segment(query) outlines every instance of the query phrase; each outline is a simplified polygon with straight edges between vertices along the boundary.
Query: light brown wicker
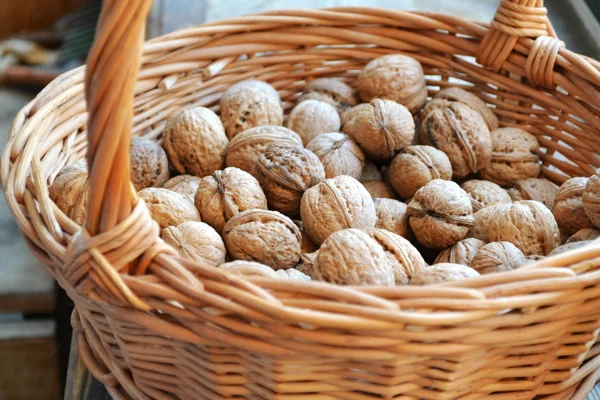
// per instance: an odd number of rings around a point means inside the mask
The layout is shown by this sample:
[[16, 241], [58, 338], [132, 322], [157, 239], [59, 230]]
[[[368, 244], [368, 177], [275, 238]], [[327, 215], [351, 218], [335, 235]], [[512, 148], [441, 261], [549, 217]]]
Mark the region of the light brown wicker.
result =
[[[595, 345], [600, 329], [600, 243], [548, 259], [521, 270], [428, 287], [339, 287], [323, 283], [236, 277], [210, 267], [175, 258], [159, 238], [158, 228], [130, 185], [128, 152], [131, 133], [159, 140], [166, 119], [185, 108], [200, 105], [216, 109], [221, 93], [233, 83], [253, 76], [277, 87], [288, 111], [307, 81], [316, 77], [339, 76], [351, 83], [368, 60], [386, 53], [410, 54], [424, 64], [431, 94], [446, 86], [459, 86], [480, 94], [495, 110], [503, 126], [522, 126], [537, 137], [542, 145], [543, 173], [558, 184], [575, 175], [591, 175], [600, 164], [600, 63], [568, 51], [553, 35], [541, 0], [503, 0], [491, 26], [445, 15], [362, 8], [278, 11], [231, 19], [179, 31], [142, 44], [144, 21], [150, 4], [148, 0], [106, 0], [88, 65], [60, 76], [17, 115], [0, 167], [8, 203], [34, 254], [43, 262], [77, 305], [72, 321], [80, 336], [81, 355], [94, 376], [104, 383], [115, 399], [345, 399], [543, 399], [584, 398], [599, 375], [600, 347]], [[84, 231], [67, 218], [48, 197], [48, 187], [62, 166], [86, 157], [91, 167], [88, 216]]]

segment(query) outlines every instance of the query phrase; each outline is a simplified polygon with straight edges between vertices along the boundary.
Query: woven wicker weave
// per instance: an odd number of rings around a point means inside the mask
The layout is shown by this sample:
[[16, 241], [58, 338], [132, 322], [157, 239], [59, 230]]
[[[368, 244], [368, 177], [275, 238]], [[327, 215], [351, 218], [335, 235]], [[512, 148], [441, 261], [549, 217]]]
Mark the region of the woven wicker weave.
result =
[[[87, 70], [80, 68], [59, 77], [18, 114], [0, 167], [9, 205], [34, 254], [43, 262], [76, 304], [73, 324], [80, 334], [81, 355], [93, 375], [106, 385], [114, 399], [235, 399], [477, 399], [584, 398], [598, 376], [600, 347], [594, 347], [600, 328], [600, 244], [556, 256], [516, 271], [428, 287], [339, 287], [323, 283], [235, 277], [212, 268], [175, 258], [159, 238], [158, 228], [130, 185], [128, 152], [131, 134], [160, 140], [165, 121], [183, 108], [199, 105], [216, 108], [222, 92], [233, 83], [251, 77], [271, 82], [289, 110], [308, 79], [333, 75], [352, 82], [365, 62], [386, 53], [410, 54], [424, 65], [431, 94], [447, 86], [462, 86], [482, 96], [495, 110], [503, 126], [523, 126], [541, 141], [544, 176], [558, 183], [572, 176], [591, 175], [600, 164], [600, 63], [568, 51], [554, 36], [541, 0], [503, 0], [491, 26], [445, 15], [362, 8], [281, 11], [237, 18], [179, 31], [142, 44], [144, 21], [150, 5], [149, 0], [106, 0]], [[49, 200], [48, 188], [61, 167], [86, 157], [91, 167], [88, 218], [82, 231]]]

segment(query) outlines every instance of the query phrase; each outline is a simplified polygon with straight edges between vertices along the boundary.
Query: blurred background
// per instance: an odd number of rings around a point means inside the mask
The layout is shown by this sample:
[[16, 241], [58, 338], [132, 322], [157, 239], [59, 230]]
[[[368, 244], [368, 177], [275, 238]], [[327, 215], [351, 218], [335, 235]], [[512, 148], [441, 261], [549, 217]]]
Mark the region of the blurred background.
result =
[[[79, 376], [73, 376], [77, 359], [75, 354], [70, 369], [69, 390], [64, 394], [69, 368], [68, 364], [71, 345], [71, 334], [69, 320], [72, 305], [28, 250], [6, 205], [4, 195], [0, 198], [0, 400], [74, 399], [72, 386], [78, 384]], [[101, 0], [0, 0], [0, 147], [4, 149], [15, 114], [58, 74], [83, 64], [94, 37], [96, 21], [100, 12]], [[500, 0], [199, 0], [155, 0], [148, 22], [147, 37], [152, 37], [205, 22], [272, 9], [350, 6], [371, 6], [398, 9], [432, 11], [462, 16], [472, 20], [490, 22]], [[559, 36], [571, 50], [600, 60], [600, 0], [545, 0], [552, 22]], [[99, 399], [98, 394], [87, 393], [86, 399]]]

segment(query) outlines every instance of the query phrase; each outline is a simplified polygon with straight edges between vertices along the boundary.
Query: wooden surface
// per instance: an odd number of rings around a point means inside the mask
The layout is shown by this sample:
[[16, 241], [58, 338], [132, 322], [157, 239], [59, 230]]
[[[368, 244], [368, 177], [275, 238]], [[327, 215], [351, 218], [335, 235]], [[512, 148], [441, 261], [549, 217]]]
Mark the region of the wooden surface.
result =
[[77, 8], [81, 0], [0, 0], [0, 39], [5, 38], [12, 34], [47, 29], [53, 26], [56, 21], [67, 13]]

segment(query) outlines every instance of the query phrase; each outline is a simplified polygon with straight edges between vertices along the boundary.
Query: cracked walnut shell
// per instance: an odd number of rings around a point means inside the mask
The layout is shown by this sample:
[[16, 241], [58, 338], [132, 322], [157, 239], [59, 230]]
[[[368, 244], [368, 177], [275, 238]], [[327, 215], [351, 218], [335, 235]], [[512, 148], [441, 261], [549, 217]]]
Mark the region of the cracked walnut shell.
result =
[[472, 260], [481, 248], [486, 244], [484, 241], [474, 238], [468, 238], [461, 240], [452, 246], [442, 251], [435, 259], [434, 264], [443, 263], [450, 263], [470, 266]]
[[360, 96], [364, 102], [369, 102], [376, 98], [393, 100], [403, 105], [412, 113], [417, 112], [425, 103], [427, 99], [427, 90], [425, 78], [422, 66], [418, 61], [411, 57], [398, 54], [388, 54], [372, 60], [366, 65], [357, 78], [356, 85], [359, 92]]
[[199, 186], [202, 178], [190, 175], [180, 175], [170, 179], [161, 186], [164, 188], [176, 192], [185, 196], [192, 202], [194, 202], [194, 197]]
[[369, 231], [370, 236], [382, 247], [392, 266], [396, 286], [397, 285], [404, 285], [408, 284], [410, 280], [418, 271], [427, 266], [422, 256], [416, 248], [407, 240], [401, 236], [386, 230], [377, 228]]
[[164, 241], [176, 250], [179, 256], [186, 259], [199, 262], [203, 265], [213, 266], [217, 266], [225, 261], [226, 251], [223, 241], [219, 234], [211, 227], [207, 223], [192, 221], [188, 221], [176, 227], [172, 225], [164, 229], [161, 236]]
[[365, 164], [365, 155], [359, 145], [346, 134], [335, 132], [330, 132], [318, 135], [307, 144], [306, 148], [314, 153], [319, 159], [323, 165], [326, 174], [326, 178], [331, 178], [341, 175], [347, 175], [359, 180], [363, 173], [363, 167]]
[[178, 226], [187, 221], [201, 221], [200, 215], [192, 202], [189, 201], [187, 197], [178, 193], [162, 188], [144, 188], [136, 194], [146, 203], [152, 217], [159, 225], [161, 230], [171, 226]]
[[426, 285], [437, 284], [450, 281], [456, 281], [473, 277], [479, 276], [479, 273], [472, 268], [461, 264], [441, 263], [424, 268], [417, 272], [410, 281], [410, 285]]
[[458, 186], [455, 182], [436, 179], [419, 189], [408, 206], [409, 223], [416, 238], [425, 247], [436, 249], [444, 249], [464, 238], [473, 222], [473, 212], [470, 199], [466, 192]]
[[525, 254], [511, 242], [503, 241], [501, 242], [494, 242], [487, 244], [481, 248], [477, 254], [473, 259], [470, 266], [481, 274], [485, 274], [510, 271], [518, 268], [528, 263], [525, 259]]
[[512, 200], [508, 192], [493, 182], [481, 180], [469, 180], [464, 182], [460, 185], [462, 189], [466, 191], [470, 198], [473, 207], [473, 211], [476, 212], [480, 210], [488, 205], [496, 203], [511, 203]]
[[316, 100], [306, 100], [296, 105], [292, 110], [288, 118], [286, 126], [297, 133], [302, 139], [304, 145], [306, 145], [317, 136], [329, 132], [336, 132], [340, 130], [341, 124], [339, 115], [334, 107], [328, 103]]
[[412, 239], [413, 235], [408, 222], [407, 206], [406, 204], [396, 200], [383, 198], [374, 198], [373, 200], [375, 205], [377, 217], [376, 228], [381, 228], [401, 236], [407, 239]]
[[525, 180], [517, 181], [512, 187], [507, 190], [513, 201], [528, 200], [534, 200], [542, 203], [549, 209], [552, 211], [559, 187], [552, 182], [546, 179], [540, 178], [530, 178]]
[[202, 220], [218, 231], [222, 232], [228, 220], [241, 212], [251, 209], [267, 209], [267, 201], [264, 193], [257, 180], [247, 172], [234, 167], [229, 167], [222, 170], [215, 171], [212, 175], [202, 178], [194, 197], [194, 202], [201, 215]]
[[336, 108], [337, 112], [341, 114], [343, 112], [347, 109], [356, 105], [359, 101], [357, 92], [345, 83], [338, 79], [330, 78], [319, 78], [313, 80], [304, 86], [303, 93], [298, 100], [298, 103], [311, 99], [322, 101], [330, 104]]
[[584, 210], [586, 214], [595, 227], [600, 228], [600, 174], [599, 176], [600, 169], [595, 174], [590, 177], [586, 185], [582, 198]]
[[351, 177], [342, 175], [322, 182], [306, 191], [302, 197], [300, 211], [305, 230], [316, 245], [322, 244], [326, 238], [334, 232], [349, 228], [355, 228], [368, 230], [374, 228], [376, 223], [376, 212], [374, 203], [370, 195], [361, 183]]
[[555, 200], [553, 211], [554, 216], [563, 235], [570, 236], [582, 229], [589, 228], [593, 228], [594, 226], [584, 211], [583, 200], [583, 195], [589, 178], [581, 177], [577, 177], [568, 180], [560, 187]]
[[131, 137], [130, 161], [131, 167], [131, 179], [136, 191], [149, 187], [161, 187], [169, 178], [169, 167], [167, 155], [165, 151], [159, 144], [149, 139], [138, 137]]

